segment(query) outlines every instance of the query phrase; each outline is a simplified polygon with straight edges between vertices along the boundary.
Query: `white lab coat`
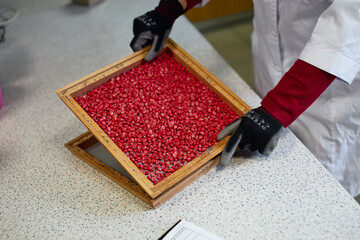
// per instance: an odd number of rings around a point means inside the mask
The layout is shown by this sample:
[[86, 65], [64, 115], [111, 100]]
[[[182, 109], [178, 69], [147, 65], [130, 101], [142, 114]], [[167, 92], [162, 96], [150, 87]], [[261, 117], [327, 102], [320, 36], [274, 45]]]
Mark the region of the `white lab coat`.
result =
[[299, 58], [338, 77], [315, 103], [309, 108], [289, 127], [296, 135], [328, 170], [343, 186], [353, 196], [360, 194], [360, 55], [360, 0], [254, 0], [254, 11], [252, 43], [254, 74], [254, 89], [263, 98], [278, 82], [285, 73], [293, 64]]
[[312, 106], [307, 110], [289, 127], [307, 147], [338, 181], [354, 196], [360, 194], [360, 51], [360, 0], [349, 1], [345, 0], [254, 0], [254, 31], [252, 35], [252, 44], [254, 71], [254, 83], [255, 91], [263, 98], [276, 84], [297, 59], [301, 59], [338, 77]]

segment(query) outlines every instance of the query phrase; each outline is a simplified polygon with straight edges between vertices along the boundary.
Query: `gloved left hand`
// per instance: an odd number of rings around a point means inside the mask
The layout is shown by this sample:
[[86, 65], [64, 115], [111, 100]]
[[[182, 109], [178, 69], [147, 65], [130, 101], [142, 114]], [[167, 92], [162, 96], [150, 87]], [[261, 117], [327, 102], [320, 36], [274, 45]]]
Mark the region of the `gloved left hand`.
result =
[[221, 156], [220, 163], [224, 165], [228, 162], [234, 153], [237, 147], [243, 150], [253, 151], [257, 150], [264, 155], [269, 155], [277, 144], [282, 129], [286, 128], [302, 114], [330, 85], [334, 81], [335, 76], [299, 59], [293, 65], [274, 88], [265, 96], [261, 103], [262, 107], [250, 111], [241, 118], [225, 127], [218, 135], [218, 141], [229, 135], [234, 133], [227, 143]]
[[261, 107], [256, 109], [251, 110], [238, 119], [221, 130], [216, 139], [220, 140], [231, 134], [232, 135], [226, 144], [220, 159], [220, 164], [225, 165], [227, 164], [233, 155], [237, 147], [242, 150], [252, 152], [258, 150], [261, 154], [268, 155], [271, 153], [277, 144], [280, 134], [284, 128], [281, 123], [271, 116], [264, 108]]

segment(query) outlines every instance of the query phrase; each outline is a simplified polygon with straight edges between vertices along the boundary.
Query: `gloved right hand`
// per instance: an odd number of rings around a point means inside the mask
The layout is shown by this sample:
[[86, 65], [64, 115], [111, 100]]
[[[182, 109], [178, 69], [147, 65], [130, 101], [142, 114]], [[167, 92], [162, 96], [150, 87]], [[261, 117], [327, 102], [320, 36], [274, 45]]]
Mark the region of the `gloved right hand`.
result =
[[155, 58], [163, 47], [170, 33], [173, 24], [167, 18], [157, 11], [153, 10], [142, 15], [134, 19], [133, 28], [134, 37], [131, 42], [130, 45], [134, 52], [142, 49], [149, 45], [153, 45], [149, 51], [145, 56], [145, 60], [149, 61]]
[[158, 6], [152, 11], [146, 13], [134, 19], [133, 25], [133, 29], [134, 37], [131, 42], [130, 45], [133, 51], [137, 51], [149, 45], [153, 45], [145, 57], [145, 61], [150, 61], [156, 57], [164, 46], [167, 39], [171, 31], [174, 22], [178, 17], [184, 13], [184, 8], [181, 3], [177, 0], [161, 0]]

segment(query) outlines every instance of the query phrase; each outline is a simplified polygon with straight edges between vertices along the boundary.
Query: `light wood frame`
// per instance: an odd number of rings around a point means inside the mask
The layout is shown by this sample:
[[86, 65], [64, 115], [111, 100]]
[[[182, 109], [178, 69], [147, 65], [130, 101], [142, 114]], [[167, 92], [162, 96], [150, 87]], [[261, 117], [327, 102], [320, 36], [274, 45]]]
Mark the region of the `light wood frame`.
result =
[[[118, 183], [133, 193], [150, 205], [155, 207], [162, 203], [206, 172], [204, 169], [208, 170], [212, 167], [216, 165], [215, 157], [221, 153], [228, 138], [223, 139], [213, 146], [208, 149], [193, 160], [189, 162], [157, 184], [153, 184], [120, 149], [95, 122], [75, 100], [75, 98], [101, 85], [112, 78], [130, 70], [132, 68], [144, 63], [144, 58], [149, 48], [148, 47], [101, 69], [61, 88], [56, 91], [61, 99], [89, 130], [91, 134], [87, 133], [65, 144], [73, 153]], [[168, 52], [183, 66], [199, 80], [215, 93], [234, 111], [240, 116], [251, 109], [251, 108], [219, 80], [179, 46], [169, 38], [163, 50]], [[120, 177], [116, 173], [106, 174], [111, 170], [105, 169], [101, 161], [97, 161], [84, 151], [80, 154], [80, 149], [76, 143], [86, 140], [85, 135], [89, 139], [93, 137], [106, 148], [127, 173], [135, 180], [137, 187], [125, 187], [133, 184], [126, 184], [127, 181], [118, 180]], [[130, 190], [128, 189], [141, 189], [141, 191]], [[154, 200], [161, 197], [160, 201]]]

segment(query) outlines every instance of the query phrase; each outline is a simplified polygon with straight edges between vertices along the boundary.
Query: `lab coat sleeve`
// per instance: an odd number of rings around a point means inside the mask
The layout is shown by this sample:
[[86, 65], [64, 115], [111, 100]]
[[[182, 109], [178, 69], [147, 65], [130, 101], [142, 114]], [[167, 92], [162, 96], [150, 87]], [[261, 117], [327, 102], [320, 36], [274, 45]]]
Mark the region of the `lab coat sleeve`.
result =
[[360, 69], [360, 0], [335, 0], [322, 14], [318, 20], [316, 25], [308, 42], [302, 51], [299, 57], [300, 59], [336, 76], [341, 79], [351, 84]]

